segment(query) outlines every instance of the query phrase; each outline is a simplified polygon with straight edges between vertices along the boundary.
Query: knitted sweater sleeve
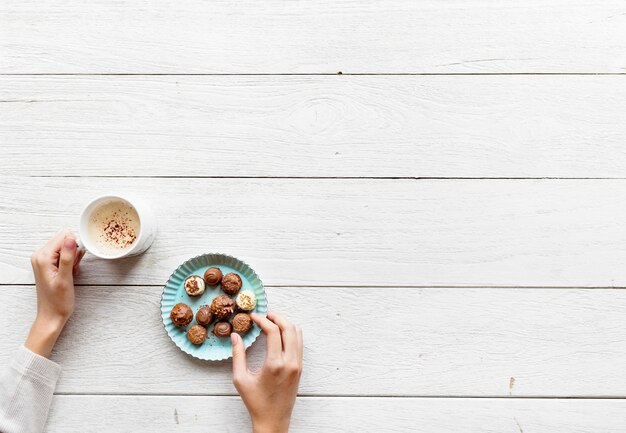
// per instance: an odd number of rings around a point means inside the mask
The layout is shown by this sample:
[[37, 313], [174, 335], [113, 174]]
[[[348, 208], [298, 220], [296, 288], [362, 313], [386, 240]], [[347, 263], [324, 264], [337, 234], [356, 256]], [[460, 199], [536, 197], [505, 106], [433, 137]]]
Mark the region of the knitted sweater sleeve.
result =
[[56, 385], [61, 369], [59, 365], [48, 359], [32, 352], [22, 346], [5, 369], [4, 373], [0, 379], [0, 433], [42, 433], [45, 425]]

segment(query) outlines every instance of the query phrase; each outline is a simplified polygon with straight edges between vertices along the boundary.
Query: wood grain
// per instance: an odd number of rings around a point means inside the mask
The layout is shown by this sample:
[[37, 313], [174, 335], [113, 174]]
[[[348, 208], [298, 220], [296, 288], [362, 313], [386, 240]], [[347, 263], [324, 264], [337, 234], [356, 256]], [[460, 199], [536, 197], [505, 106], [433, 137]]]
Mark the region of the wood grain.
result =
[[379, 177], [624, 177], [626, 158], [623, 139], [626, 134], [626, 87], [621, 76], [536, 76], [258, 77], [23, 77], [0, 77], [0, 172], [6, 175], [83, 176], [186, 176]]
[[0, 283], [33, 283], [29, 255], [61, 227], [76, 227], [82, 207], [95, 196], [115, 191], [142, 196], [156, 211], [160, 229], [155, 243], [145, 255], [115, 262], [86, 257], [80, 284], [163, 284], [180, 263], [203, 252], [231, 253], [252, 265], [267, 285], [394, 286], [626, 286], [626, 232], [623, 227], [625, 180], [438, 180], [201, 179], [35, 178], [3, 177], [0, 187]]
[[[296, 404], [290, 432], [359, 432], [468, 433], [518, 433], [522, 432], [545, 433], [596, 432], [621, 433], [626, 429], [625, 416], [626, 402], [618, 400], [473, 399], [301, 398]], [[151, 433], [155, 431], [198, 432], [216, 431], [229, 432], [242, 432], [250, 430], [247, 413], [238, 397], [179, 397], [55, 396], [51, 416], [46, 429], [47, 433]], [[94, 420], [87, 425], [85, 419]]]
[[[623, 1], [467, 0], [463, 1], [411, 0], [214, 1], [10, 0], [0, 2], [0, 306], [0, 365], [6, 365], [26, 334], [36, 306], [28, 255], [60, 227], [76, 227], [80, 210], [91, 197], [114, 191], [143, 196], [157, 212], [161, 232], [152, 248], [143, 256], [113, 263], [86, 257], [79, 279], [77, 309], [52, 356], [64, 367], [46, 432], [248, 431], [248, 416], [232, 385], [229, 362], [205, 363], [186, 357], [168, 340], [158, 316], [162, 284], [181, 261], [209, 250], [233, 254], [252, 264], [266, 283], [270, 305], [304, 327], [305, 370], [291, 430], [298, 432], [616, 433], [626, 431], [626, 329], [626, 247], [624, 224], [626, 105], [626, 18]], [[262, 364], [264, 337], [248, 351], [251, 367]]]
[[[304, 395], [475, 396], [559, 396], [626, 397], [626, 376], [623, 372], [623, 361], [626, 356], [626, 331], [622, 323], [626, 310], [626, 291], [613, 289], [521, 289], [311, 288], [285, 287], [268, 289], [268, 298], [273, 310], [281, 312], [303, 328], [305, 339], [304, 371], [300, 391]], [[53, 359], [63, 364], [63, 374], [57, 388], [59, 393], [154, 394], [216, 395], [235, 394], [231, 381], [231, 361], [211, 363], [198, 361], [182, 353], [167, 337], [160, 319], [160, 287], [87, 287], [79, 287], [77, 309], [55, 350]], [[5, 363], [25, 337], [34, 312], [35, 300], [33, 287], [0, 287], [0, 305], [12, 314], [0, 318], [0, 365]], [[265, 343], [261, 339], [247, 352], [252, 368], [261, 364]]]
[[5, 0], [0, 7], [0, 73], [306, 73], [354, 73], [615, 72], [623, 73], [626, 66], [625, 47], [626, 31], [623, 1], [613, 0], [600, 2], [551, 0], [518, 0], [505, 2], [482, 0], [442, 2], [437, 0], [317, 1], [302, 2], [266, 1], [262, 3], [248, 0], [239, 2], [191, 0], [184, 2], [138, 0], [129, 4], [108, 0], [85, 2], [74, 0], [33, 1]]

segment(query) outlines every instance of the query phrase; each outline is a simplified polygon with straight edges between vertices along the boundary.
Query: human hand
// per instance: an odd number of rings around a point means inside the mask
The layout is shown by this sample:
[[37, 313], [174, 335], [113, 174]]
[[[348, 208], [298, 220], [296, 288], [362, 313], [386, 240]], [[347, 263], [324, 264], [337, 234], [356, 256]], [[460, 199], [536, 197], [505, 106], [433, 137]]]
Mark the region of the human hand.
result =
[[43, 356], [49, 357], [53, 347], [67, 321], [73, 312], [75, 303], [74, 290], [74, 274], [78, 272], [79, 263], [85, 251], [77, 252], [76, 240], [69, 231], [61, 231], [30, 257], [36, 283], [37, 299], [37, 315], [25, 344], [28, 349]]
[[258, 324], [267, 336], [267, 351], [264, 363], [260, 370], [252, 372], [247, 368], [245, 348], [241, 336], [235, 333], [231, 334], [231, 338], [233, 345], [233, 382], [250, 414], [254, 433], [284, 433], [288, 431], [292, 410], [297, 396], [298, 386], [302, 370], [303, 338], [301, 329], [289, 322], [281, 316], [275, 313], [268, 313], [267, 318], [256, 314], [251, 315], [254, 322]]

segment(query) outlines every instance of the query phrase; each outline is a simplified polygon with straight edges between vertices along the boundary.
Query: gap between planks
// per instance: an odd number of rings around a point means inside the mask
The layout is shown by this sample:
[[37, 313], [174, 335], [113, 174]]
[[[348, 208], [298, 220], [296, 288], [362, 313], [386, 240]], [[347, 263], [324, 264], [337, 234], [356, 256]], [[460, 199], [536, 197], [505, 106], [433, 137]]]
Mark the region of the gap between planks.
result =
[[424, 176], [420, 177], [410, 176], [305, 176], [188, 176], [166, 175], [36, 175], [18, 176], [10, 175], [8, 176], [0, 175], [0, 178], [7, 177], [46, 178], [109, 178], [113, 179], [120, 178], [153, 179], [247, 179], [309, 180], [417, 180], [443, 180], [447, 181], [452, 180], [557, 180], [626, 180], [626, 177], [551, 177], [547, 176], [539, 177], [473, 177], [469, 176], [463, 177], [432, 177]]
[[449, 73], [429, 73], [423, 72], [401, 73], [359, 73], [339, 72], [303, 73], [97, 73], [93, 72], [85, 73], [57, 73], [53, 72], [47, 73], [0, 73], [0, 76], [236, 76], [314, 76], [388, 76], [392, 77], [397, 76], [518, 76], [530, 76], [534, 75], [539, 76], [615, 76], [626, 75], [626, 72], [507, 72]]
[[[297, 285], [288, 284], [284, 285], [264, 285], [265, 288], [273, 289], [288, 288], [320, 288], [359, 289], [483, 289], [487, 290], [500, 289], [507, 290], [511, 289], [538, 290], [550, 289], [559, 290], [565, 289], [570, 290], [625, 290], [626, 286], [531, 286], [499, 285], [495, 286], [483, 285], [388, 285], [339, 285], [335, 284], [327, 285]], [[95, 284], [83, 283], [81, 284], [75, 284], [75, 287], [157, 287], [162, 288], [165, 284]], [[33, 287], [35, 283], [0, 283], [0, 287]]]
[[[487, 395], [483, 396], [473, 395], [454, 395], [450, 396], [444, 395], [403, 395], [381, 394], [372, 395], [354, 394], [298, 394], [298, 398], [314, 399], [323, 398], [351, 399], [356, 398], [368, 399], [377, 398], [400, 399], [453, 399], [457, 400], [462, 399], [479, 399], [483, 400], [487, 399], [500, 400], [625, 400], [626, 396], [543, 396], [507, 396]], [[157, 394], [141, 393], [95, 393], [55, 392], [54, 395], [61, 396], [67, 396], [130, 397], [128, 396], [154, 398], [165, 397], [196, 397], [200, 398], [209, 397], [239, 397], [239, 395], [234, 393], [195, 394], [191, 393], [182, 394], [178, 393], [161, 393]]]

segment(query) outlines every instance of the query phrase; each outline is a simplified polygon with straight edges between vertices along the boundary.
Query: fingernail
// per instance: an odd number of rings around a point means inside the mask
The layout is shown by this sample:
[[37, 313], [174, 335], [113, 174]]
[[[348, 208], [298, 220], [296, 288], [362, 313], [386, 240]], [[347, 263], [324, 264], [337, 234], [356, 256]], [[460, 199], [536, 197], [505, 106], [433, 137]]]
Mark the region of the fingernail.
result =
[[238, 343], [239, 335], [236, 333], [231, 333], [231, 341], [233, 345], [236, 345]]
[[66, 238], [64, 242], [64, 247], [67, 249], [74, 249], [76, 246], [76, 241], [72, 238]]

